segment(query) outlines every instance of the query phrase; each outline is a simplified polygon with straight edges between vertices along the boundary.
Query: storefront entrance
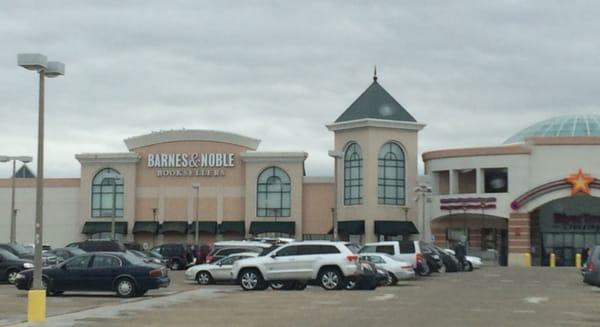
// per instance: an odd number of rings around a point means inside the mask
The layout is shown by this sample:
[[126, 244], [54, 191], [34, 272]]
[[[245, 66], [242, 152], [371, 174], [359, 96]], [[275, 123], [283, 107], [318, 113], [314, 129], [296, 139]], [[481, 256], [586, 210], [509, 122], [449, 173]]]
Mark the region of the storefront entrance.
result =
[[585, 249], [600, 243], [600, 198], [593, 197], [588, 195], [578, 195], [555, 200], [543, 205], [531, 213], [531, 237], [533, 265], [549, 266], [550, 254], [555, 253], [557, 266], [575, 266], [576, 253], [582, 253]]

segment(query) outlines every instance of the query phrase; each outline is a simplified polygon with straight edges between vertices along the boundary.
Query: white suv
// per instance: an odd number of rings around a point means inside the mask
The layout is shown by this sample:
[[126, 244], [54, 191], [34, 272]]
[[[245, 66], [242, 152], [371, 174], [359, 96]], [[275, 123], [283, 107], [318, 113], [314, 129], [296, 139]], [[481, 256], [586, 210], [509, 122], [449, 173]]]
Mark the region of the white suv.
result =
[[304, 241], [287, 244], [263, 256], [238, 261], [234, 263], [232, 270], [232, 278], [238, 282], [244, 290], [265, 290], [271, 282], [301, 281], [302, 282], [316, 280], [325, 290], [341, 289], [347, 281], [358, 279], [361, 273], [359, 262], [359, 258], [356, 253], [358, 249], [356, 245], [344, 242], [316, 241]]

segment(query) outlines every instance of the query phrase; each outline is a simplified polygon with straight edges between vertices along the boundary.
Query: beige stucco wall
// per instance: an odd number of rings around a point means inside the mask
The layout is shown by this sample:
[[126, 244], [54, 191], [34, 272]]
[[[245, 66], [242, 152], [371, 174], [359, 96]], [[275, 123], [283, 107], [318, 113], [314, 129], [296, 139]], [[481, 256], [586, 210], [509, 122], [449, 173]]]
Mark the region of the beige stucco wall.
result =
[[250, 224], [254, 221], [274, 221], [275, 217], [257, 217], [256, 213], [256, 187], [259, 174], [266, 168], [274, 166], [281, 168], [289, 175], [291, 184], [291, 208], [289, 217], [277, 217], [277, 221], [291, 221], [295, 222], [295, 238], [301, 241], [303, 232], [303, 206], [302, 201], [303, 189], [304, 161], [307, 155], [306, 153], [267, 153], [263, 152], [258, 155], [249, 153], [243, 157], [246, 169], [245, 190], [246, 195], [245, 208], [245, 220], [247, 235], [249, 232]]
[[417, 225], [417, 210], [414, 203], [415, 195], [412, 191], [417, 186], [417, 145], [417, 131], [395, 128], [373, 127], [362, 127], [335, 131], [335, 150], [343, 152], [349, 143], [355, 142], [360, 145], [363, 158], [363, 188], [362, 193], [363, 201], [361, 205], [344, 206], [343, 195], [344, 195], [343, 186], [344, 176], [343, 159], [338, 160], [338, 174], [337, 181], [340, 186], [338, 193], [338, 217], [339, 221], [348, 220], [365, 220], [365, 238], [367, 242], [377, 240], [374, 231], [374, 220], [404, 220], [404, 206], [388, 205], [378, 205], [378, 152], [385, 143], [392, 141], [402, 146], [405, 153], [406, 185], [406, 205], [409, 209], [407, 217]]
[[331, 210], [334, 206], [334, 186], [333, 182], [313, 183], [307, 183], [305, 182], [303, 186], [303, 234], [326, 234], [333, 228]]

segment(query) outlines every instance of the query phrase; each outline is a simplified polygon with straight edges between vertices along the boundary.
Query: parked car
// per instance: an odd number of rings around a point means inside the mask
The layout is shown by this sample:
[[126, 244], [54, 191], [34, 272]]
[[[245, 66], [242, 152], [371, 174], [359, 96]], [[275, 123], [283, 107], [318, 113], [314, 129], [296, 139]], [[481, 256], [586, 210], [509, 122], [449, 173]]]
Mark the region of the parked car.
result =
[[157, 258], [155, 258], [147, 254], [146, 252], [140, 251], [134, 249], [130, 249], [126, 252], [129, 252], [141, 259], [145, 262], [150, 263], [167, 266], [166, 265], [166, 260], [161, 260]]
[[5, 281], [11, 284], [14, 284], [17, 276], [20, 271], [34, 268], [33, 264], [31, 260], [23, 259], [16, 256], [12, 253], [3, 249], [0, 249], [0, 281]]
[[[474, 269], [480, 269], [483, 265], [482, 259], [478, 257], [472, 256], [468, 256], [468, 255], [465, 257], [468, 264], [465, 268], [465, 270], [470, 271]], [[443, 248], [445, 252], [455, 256], [455, 254], [454, 250]]]
[[442, 248], [435, 246], [432, 248], [436, 250], [443, 262], [446, 268], [446, 272], [455, 272], [464, 271], [465, 267], [461, 266], [460, 261], [453, 255], [445, 251]]
[[47, 251], [47, 253], [51, 254], [57, 257], [57, 263], [60, 263], [68, 259], [77, 255], [85, 254], [86, 253], [84, 250], [77, 248], [72, 247], [70, 248], [59, 248]]
[[[116, 292], [119, 297], [143, 296], [148, 290], [166, 287], [170, 284], [167, 268], [145, 263], [131, 253], [121, 252], [96, 252], [81, 255], [68, 259], [59, 265], [43, 269], [42, 284], [49, 295], [59, 295], [66, 291], [99, 291]], [[31, 289], [33, 270], [20, 271], [16, 278], [16, 288], [24, 290]]]
[[274, 245], [268, 242], [252, 241], [224, 241], [222, 242], [216, 242], [213, 248], [206, 257], [206, 263], [210, 263], [235, 253], [250, 252], [260, 253]]
[[442, 273], [446, 273], [446, 266], [443, 261], [437, 249], [430, 245], [421, 242], [420, 245], [423, 256], [428, 265], [430, 271], [435, 272]]
[[198, 284], [205, 285], [223, 281], [232, 281], [231, 273], [232, 267], [235, 262], [242, 259], [257, 257], [259, 254], [252, 252], [246, 252], [244, 253], [236, 253], [220, 259], [211, 263], [195, 265], [187, 269], [185, 273], [186, 279], [191, 280], [195, 280]]
[[416, 273], [421, 276], [425, 276], [429, 275], [431, 271], [421, 250], [420, 241], [404, 240], [402, 241], [387, 241], [371, 243], [367, 243], [360, 249], [359, 253], [386, 253], [401, 261], [408, 262], [412, 265]]
[[33, 260], [34, 258], [34, 251], [31, 249], [26, 248], [24, 245], [16, 243], [4, 243], [0, 244], [0, 249], [3, 249], [22, 259]]
[[144, 253], [150, 257], [151, 257], [160, 261], [160, 264], [164, 266], [168, 266], [168, 260], [156, 251], [151, 251], [144, 251]]
[[155, 251], [167, 259], [167, 265], [170, 269], [174, 270], [178, 270], [185, 269], [189, 264], [193, 263], [194, 259], [193, 253], [189, 245], [178, 243], [172, 244], [163, 244], [155, 247], [150, 251]]
[[582, 270], [583, 278], [583, 282], [587, 284], [600, 287], [600, 245], [597, 245], [592, 248], [591, 252], [588, 257], [585, 267], [587, 269]]
[[244, 290], [265, 290], [273, 281], [306, 282], [316, 280], [325, 290], [334, 290], [343, 288], [348, 280], [359, 280], [362, 276], [357, 253], [357, 248], [354, 244], [343, 242], [315, 241], [305, 241], [286, 244], [265, 255], [238, 261], [232, 266], [232, 278], [236, 280]]
[[361, 278], [354, 280], [350, 280], [346, 281], [344, 288], [348, 290], [374, 290], [379, 285], [384, 285], [388, 279], [388, 273], [382, 269], [380, 269], [374, 264], [366, 260], [359, 259], [359, 268], [361, 272]]
[[86, 241], [70, 243], [66, 247], [70, 248], [73, 247], [79, 248], [87, 252], [124, 252], [127, 250], [123, 243], [115, 240], [86, 240]]
[[385, 271], [386, 275], [385, 285], [387, 286], [396, 284], [400, 280], [407, 280], [415, 278], [415, 273], [412, 265], [407, 262], [399, 261], [390, 255], [382, 253], [361, 253], [359, 257], [376, 265], [376, 267]]

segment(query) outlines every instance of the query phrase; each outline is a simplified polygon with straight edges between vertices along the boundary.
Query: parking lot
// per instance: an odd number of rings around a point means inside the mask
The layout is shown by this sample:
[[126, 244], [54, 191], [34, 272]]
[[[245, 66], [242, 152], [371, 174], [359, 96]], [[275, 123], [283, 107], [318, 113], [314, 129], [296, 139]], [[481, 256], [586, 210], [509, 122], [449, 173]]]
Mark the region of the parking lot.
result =
[[[310, 287], [303, 291], [271, 291], [244, 292], [236, 285], [219, 285], [204, 287], [184, 280], [182, 272], [171, 272], [172, 284], [169, 288], [150, 292], [144, 298], [120, 299], [113, 295], [82, 293], [48, 298], [48, 326], [150, 326], [169, 325], [186, 326], [199, 325], [222, 326], [366, 326], [380, 325], [459, 326], [600, 326], [600, 289], [584, 285], [575, 268], [533, 268], [527, 269], [490, 267], [469, 273], [456, 273], [438, 274], [412, 281], [400, 282], [397, 286], [381, 287], [374, 291], [325, 291], [319, 287]], [[0, 325], [10, 325], [26, 320], [26, 292], [19, 291], [9, 285], [0, 285]]]

